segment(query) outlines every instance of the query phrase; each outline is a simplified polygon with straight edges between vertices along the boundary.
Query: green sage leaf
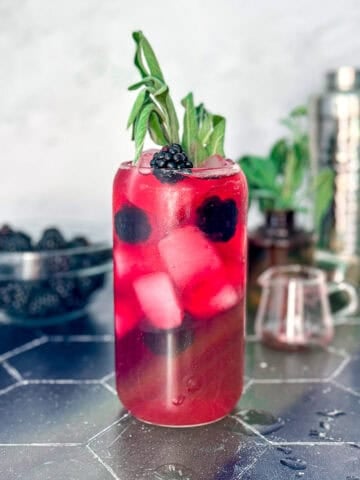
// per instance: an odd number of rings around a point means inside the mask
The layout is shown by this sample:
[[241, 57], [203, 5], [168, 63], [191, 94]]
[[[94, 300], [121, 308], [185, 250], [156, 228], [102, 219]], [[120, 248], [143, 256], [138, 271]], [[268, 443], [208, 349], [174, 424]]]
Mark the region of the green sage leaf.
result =
[[193, 99], [193, 94], [189, 93], [181, 102], [185, 109], [184, 117], [182, 145], [185, 151], [189, 157], [195, 162], [195, 158], [191, 155], [192, 149], [194, 152], [194, 148], [196, 148], [197, 134], [197, 125], [196, 112]]
[[163, 146], [169, 143], [170, 143], [166, 135], [166, 131], [164, 131], [163, 124], [159, 115], [154, 109], [150, 114], [149, 122], [148, 126], [150, 135], [153, 141], [157, 144]]
[[142, 152], [145, 138], [147, 132], [149, 120], [150, 115], [154, 108], [153, 104], [147, 104], [142, 110], [139, 116], [136, 121], [135, 128], [135, 162], [138, 160]]
[[224, 142], [226, 122], [224, 117], [217, 115], [213, 115], [213, 130], [209, 138], [207, 145], [207, 151], [209, 156], [217, 154], [223, 156], [224, 156]]
[[136, 37], [133, 37], [137, 43], [138, 47], [142, 52], [150, 71], [151, 75], [155, 76], [160, 80], [164, 82], [164, 78], [159, 64], [155, 54], [150, 44], [146, 38], [141, 31], [136, 33]]
[[135, 101], [128, 120], [127, 124], [127, 128], [129, 128], [134, 122], [136, 118], [143, 106], [146, 101], [148, 96], [146, 90], [142, 90], [138, 95]]

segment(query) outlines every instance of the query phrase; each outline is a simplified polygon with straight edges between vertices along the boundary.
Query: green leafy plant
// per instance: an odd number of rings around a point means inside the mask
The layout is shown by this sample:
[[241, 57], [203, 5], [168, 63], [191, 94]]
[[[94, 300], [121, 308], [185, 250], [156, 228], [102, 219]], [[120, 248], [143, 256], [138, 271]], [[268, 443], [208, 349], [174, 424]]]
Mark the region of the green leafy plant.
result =
[[[267, 156], [246, 155], [240, 158], [238, 162], [246, 175], [252, 200], [257, 200], [262, 211], [273, 210], [283, 211], [285, 210], [304, 211], [304, 198], [306, 194], [303, 188], [306, 175], [309, 170], [309, 140], [307, 132], [307, 108], [301, 105], [292, 110], [288, 116], [280, 122], [288, 129], [288, 134], [277, 141], [271, 148]], [[315, 213], [316, 223], [320, 222], [327, 210], [333, 194], [333, 172], [329, 169], [323, 169], [314, 181], [313, 188], [315, 192]]]
[[[128, 120], [128, 128], [132, 127], [132, 138], [135, 143], [135, 162], [140, 158], [147, 132], [155, 144], [162, 146], [180, 142], [179, 123], [175, 107], [158, 61], [152, 48], [145, 36], [140, 31], [132, 33], [136, 46], [134, 62], [141, 76], [141, 80], [130, 86], [128, 90], [136, 90], [141, 89], [136, 98]], [[195, 166], [199, 165], [208, 157], [215, 154], [224, 155], [225, 118], [219, 115], [212, 115], [203, 104], [195, 106], [192, 92], [190, 93], [180, 102], [185, 109], [183, 122], [182, 147], [193, 162]]]

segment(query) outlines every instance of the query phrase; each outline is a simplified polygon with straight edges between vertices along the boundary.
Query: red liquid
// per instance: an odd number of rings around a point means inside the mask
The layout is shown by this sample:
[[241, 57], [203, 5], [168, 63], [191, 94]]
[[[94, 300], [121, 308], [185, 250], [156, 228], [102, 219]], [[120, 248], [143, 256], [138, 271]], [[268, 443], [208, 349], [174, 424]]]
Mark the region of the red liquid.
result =
[[234, 165], [224, 169], [207, 170], [207, 175], [196, 171], [177, 183], [162, 183], [151, 173], [141, 174], [139, 168], [124, 164], [115, 176], [113, 201], [114, 219], [114, 274], [117, 390], [122, 403], [133, 415], [142, 420], [160, 425], [179, 426], [199, 425], [221, 419], [233, 409], [241, 394], [243, 369], [245, 278], [246, 268], [246, 229], [247, 189], [243, 174]]

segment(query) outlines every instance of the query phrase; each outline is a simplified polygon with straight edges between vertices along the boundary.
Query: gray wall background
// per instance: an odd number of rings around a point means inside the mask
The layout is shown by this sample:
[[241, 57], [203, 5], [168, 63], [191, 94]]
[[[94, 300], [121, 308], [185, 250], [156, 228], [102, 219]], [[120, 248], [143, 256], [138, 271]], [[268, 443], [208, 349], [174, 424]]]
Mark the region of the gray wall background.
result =
[[205, 0], [198, 1], [144, 0], [0, 0], [0, 222], [39, 219], [45, 222], [107, 223], [110, 218], [111, 190], [112, 178], [120, 161], [132, 159], [133, 147], [124, 126], [135, 95], [127, 92], [127, 86], [139, 78], [132, 63], [134, 47], [130, 31], [140, 28], [147, 34], [157, 53], [174, 97], [177, 102], [190, 90], [194, 91], [197, 101], [204, 101], [210, 110], [224, 114], [228, 122], [226, 145], [227, 155], [234, 158], [246, 152], [265, 152], [269, 145], [282, 131], [276, 122], [292, 107], [307, 100], [309, 95], [321, 88], [324, 71], [342, 64], [360, 64], [360, 0], [306, 0]]

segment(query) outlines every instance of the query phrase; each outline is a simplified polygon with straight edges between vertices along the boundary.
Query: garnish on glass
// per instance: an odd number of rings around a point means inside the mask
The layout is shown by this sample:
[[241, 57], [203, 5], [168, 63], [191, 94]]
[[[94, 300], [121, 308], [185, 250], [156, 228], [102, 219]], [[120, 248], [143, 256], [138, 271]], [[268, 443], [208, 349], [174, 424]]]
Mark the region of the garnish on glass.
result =
[[192, 93], [188, 93], [181, 103], [184, 108], [183, 127], [181, 136], [179, 121], [170, 92], [155, 54], [150, 44], [142, 32], [133, 32], [133, 38], [136, 44], [136, 49], [134, 62], [141, 76], [141, 80], [130, 86], [128, 90], [140, 90], [136, 98], [128, 120], [128, 128], [132, 127], [132, 138], [135, 143], [135, 163], [139, 161], [143, 151], [146, 135], [149, 134], [154, 143], [162, 147], [160, 151], [155, 153], [149, 163], [155, 176], [161, 181], [167, 183], [173, 183], [182, 179], [184, 173], [189, 173], [193, 167], [199, 167], [210, 157], [217, 155], [224, 158], [225, 117], [212, 114], [205, 108], [204, 104], [195, 105]]

